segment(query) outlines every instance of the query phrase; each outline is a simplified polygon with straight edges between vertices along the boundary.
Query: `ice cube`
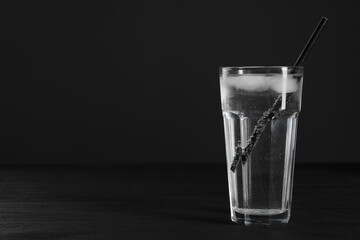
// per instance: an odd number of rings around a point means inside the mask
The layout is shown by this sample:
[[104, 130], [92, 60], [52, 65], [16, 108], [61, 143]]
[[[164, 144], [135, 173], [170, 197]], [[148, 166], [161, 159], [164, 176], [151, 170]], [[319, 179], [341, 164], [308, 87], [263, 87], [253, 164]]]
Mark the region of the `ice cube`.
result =
[[236, 89], [240, 89], [248, 91], [255, 91], [259, 92], [261, 91], [265, 91], [269, 88], [268, 79], [266, 76], [262, 75], [243, 75], [239, 76], [228, 76], [226, 79], [226, 83], [236, 88]]
[[283, 84], [283, 82], [282, 75], [278, 75], [271, 77], [269, 81], [269, 85], [270, 89], [282, 94], [284, 86], [286, 89], [286, 93], [290, 93], [295, 92], [298, 90], [298, 85], [297, 80], [293, 78], [290, 76], [288, 76], [286, 83], [287, 84]]

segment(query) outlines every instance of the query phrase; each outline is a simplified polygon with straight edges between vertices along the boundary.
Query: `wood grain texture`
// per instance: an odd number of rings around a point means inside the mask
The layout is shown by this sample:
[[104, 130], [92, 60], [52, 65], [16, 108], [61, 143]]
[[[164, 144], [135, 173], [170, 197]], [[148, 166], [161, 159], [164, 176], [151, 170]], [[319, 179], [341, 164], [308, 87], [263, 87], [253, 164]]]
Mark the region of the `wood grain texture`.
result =
[[140, 166], [76, 166], [0, 167], [0, 239], [64, 239], [68, 240], [85, 239], [241, 239], [360, 239], [360, 165], [352, 164], [342, 165], [334, 164], [332, 165], [297, 165], [295, 171], [292, 215], [288, 225], [279, 227], [242, 227], [231, 222], [229, 216], [229, 206], [225, 165], [211, 165], [203, 167], [196, 165], [184, 165], [162, 166], [156, 165]]

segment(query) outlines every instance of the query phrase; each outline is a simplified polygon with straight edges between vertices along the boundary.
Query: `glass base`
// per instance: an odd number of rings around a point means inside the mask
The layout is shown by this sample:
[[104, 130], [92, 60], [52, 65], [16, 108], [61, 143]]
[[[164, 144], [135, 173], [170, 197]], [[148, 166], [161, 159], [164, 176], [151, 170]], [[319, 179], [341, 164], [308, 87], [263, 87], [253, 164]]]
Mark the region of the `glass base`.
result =
[[231, 220], [236, 223], [246, 226], [261, 225], [269, 226], [270, 225], [282, 225], [287, 224], [290, 218], [290, 210], [280, 211], [276, 212], [272, 214], [261, 214], [265, 212], [250, 209], [247, 211], [237, 211], [233, 210], [231, 210]]

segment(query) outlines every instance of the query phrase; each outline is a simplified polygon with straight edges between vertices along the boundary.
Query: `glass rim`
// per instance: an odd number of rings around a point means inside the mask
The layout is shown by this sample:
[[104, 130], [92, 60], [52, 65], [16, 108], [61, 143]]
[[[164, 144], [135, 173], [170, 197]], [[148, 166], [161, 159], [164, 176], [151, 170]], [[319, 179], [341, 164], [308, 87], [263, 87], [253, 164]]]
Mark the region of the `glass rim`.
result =
[[231, 70], [241, 70], [262, 69], [281, 69], [285, 67], [289, 69], [287, 70], [294, 70], [299, 69], [297, 70], [302, 70], [305, 68], [302, 66], [221, 66], [220, 69]]

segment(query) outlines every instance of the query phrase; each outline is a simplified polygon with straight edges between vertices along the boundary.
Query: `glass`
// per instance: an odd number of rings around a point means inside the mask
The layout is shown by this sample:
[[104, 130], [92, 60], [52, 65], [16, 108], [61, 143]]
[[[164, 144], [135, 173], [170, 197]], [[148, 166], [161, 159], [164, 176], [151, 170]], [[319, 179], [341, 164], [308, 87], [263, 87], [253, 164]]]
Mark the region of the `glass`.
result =
[[[261, 66], [253, 67], [220, 67], [220, 84], [222, 109], [224, 122], [226, 154], [231, 216], [232, 221], [245, 225], [262, 224], [268, 225], [277, 223], [284, 224], [289, 221], [291, 205], [296, 142], [297, 122], [301, 107], [301, 102], [303, 75], [303, 67]], [[259, 120], [267, 110], [271, 109], [275, 101], [281, 99], [281, 104], [276, 115], [269, 120], [245, 162], [240, 160], [234, 171], [230, 170], [235, 154], [237, 146], [245, 149]]]

